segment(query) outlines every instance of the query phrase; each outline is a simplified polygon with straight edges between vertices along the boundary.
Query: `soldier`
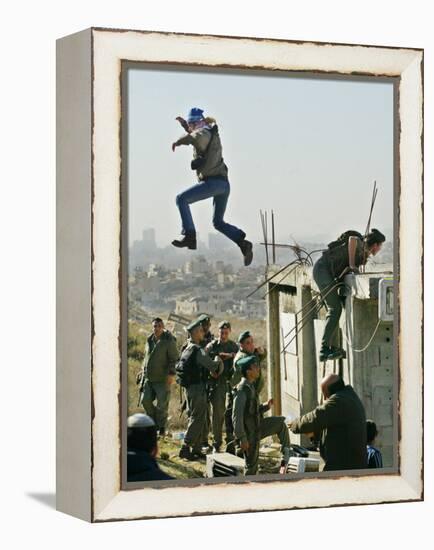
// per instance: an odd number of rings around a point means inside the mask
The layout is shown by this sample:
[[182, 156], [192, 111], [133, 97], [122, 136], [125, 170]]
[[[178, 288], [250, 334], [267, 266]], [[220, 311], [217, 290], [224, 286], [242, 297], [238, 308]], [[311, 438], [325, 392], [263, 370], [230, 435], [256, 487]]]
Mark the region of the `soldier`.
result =
[[190, 337], [189, 342], [176, 366], [178, 381], [185, 390], [187, 405], [188, 424], [183, 445], [180, 450], [179, 457], [193, 460], [204, 457], [201, 451], [204, 431], [204, 426], [207, 422], [207, 397], [206, 382], [209, 375], [216, 378], [223, 372], [223, 361], [218, 357], [211, 359], [201, 344], [204, 338], [203, 329], [200, 320], [195, 320], [187, 327]]
[[[214, 339], [214, 335], [210, 332], [211, 324], [210, 316], [204, 313], [200, 314], [197, 320], [202, 326], [204, 333], [203, 341], [201, 342], [201, 346], [204, 347], [208, 344]], [[181, 351], [184, 351], [188, 345], [190, 341], [190, 337], [188, 334], [187, 341], [182, 345]]]
[[260, 440], [271, 435], [277, 435], [281, 444], [282, 458], [279, 472], [282, 474], [286, 473], [290, 452], [290, 442], [288, 429], [285, 423], [285, 417], [274, 416], [263, 418], [262, 414], [270, 409], [274, 401], [270, 398], [267, 403], [260, 404], [259, 397], [255, 384], [260, 374], [260, 367], [258, 359], [255, 355], [248, 355], [239, 360], [238, 364], [242, 374], [242, 379], [236, 390], [233, 407], [233, 422], [235, 435], [244, 454], [246, 462], [246, 475], [256, 475], [258, 468]]
[[[234, 454], [235, 452], [235, 442], [232, 418], [233, 406], [234, 390], [241, 380], [242, 376], [241, 370], [238, 364], [241, 359], [248, 356], [254, 355], [258, 358], [259, 362], [266, 358], [266, 350], [261, 347], [256, 347], [255, 343], [250, 331], [246, 330], [241, 333], [238, 338], [239, 350], [234, 359], [234, 373], [229, 382], [227, 397], [227, 406], [225, 414], [226, 440], [227, 444], [225, 451]], [[264, 379], [260, 370], [259, 377], [255, 382], [256, 391], [259, 395], [264, 386]]]
[[245, 232], [238, 228], [224, 221], [224, 217], [230, 192], [230, 186], [228, 178], [228, 169], [222, 157], [222, 146], [216, 122], [212, 117], [205, 118], [202, 109], [192, 108], [189, 113], [186, 121], [181, 117], [176, 117], [187, 133], [172, 144], [172, 151], [182, 145], [192, 145], [194, 149], [194, 158], [190, 167], [197, 172], [198, 183], [179, 194], [176, 199], [182, 222], [182, 230], [183, 238], [172, 241], [173, 246], [180, 248], [185, 247], [193, 250], [197, 248], [195, 228], [190, 209], [190, 204], [213, 197], [214, 212], [212, 221], [215, 229], [237, 244], [241, 251], [246, 266], [251, 264], [253, 257], [253, 244], [247, 240]]
[[178, 351], [176, 343], [176, 339], [169, 331], [164, 328], [164, 324], [161, 318], [157, 317], [152, 320], [152, 326], [153, 332], [147, 339], [145, 347], [145, 354], [143, 362], [142, 369], [137, 378], [137, 383], [140, 383], [140, 394], [139, 401], [144, 408], [146, 412], [155, 422], [161, 437], [165, 434], [168, 412], [170, 393], [170, 387], [175, 379], [175, 365], [178, 358]]
[[[214, 339], [214, 335], [210, 331], [211, 326], [210, 315], [203, 313], [196, 319], [201, 325], [203, 329], [204, 334], [203, 339], [200, 344], [204, 348]], [[210, 421], [209, 417], [210, 417], [209, 407], [207, 404], [207, 410], [206, 417], [205, 421], [203, 425], [202, 446], [207, 452], [211, 450], [208, 440], [209, 429]], [[191, 340], [189, 334], [186, 341], [182, 346], [181, 351], [182, 352], [186, 349], [189, 344]]]
[[[242, 375], [240, 367], [238, 365], [239, 360], [247, 356], [255, 355], [257, 358], [259, 363], [266, 358], [266, 349], [255, 345], [254, 339], [250, 331], [246, 330], [241, 333], [238, 338], [239, 350], [234, 359], [234, 365], [235, 369], [231, 384], [233, 388], [240, 382]], [[259, 395], [264, 386], [264, 379], [260, 370], [259, 376], [255, 384], [256, 389]]]
[[214, 339], [214, 335], [211, 332], [211, 320], [209, 315], [204, 313], [199, 316], [198, 319], [202, 326], [204, 334], [202, 345], [206, 346], [207, 345]]
[[358, 272], [359, 266], [365, 265], [370, 255], [375, 256], [380, 250], [386, 238], [378, 229], [374, 229], [364, 238], [359, 232], [350, 230], [344, 233], [335, 241], [331, 242], [313, 267], [313, 276], [327, 307], [326, 321], [321, 346], [319, 361], [325, 361], [329, 359], [337, 359], [345, 356], [345, 351], [332, 345], [342, 310], [342, 301], [338, 291], [342, 283], [344, 275], [349, 271]]
[[[204, 336], [202, 341], [200, 345], [205, 348], [214, 338], [214, 336], [211, 332], [211, 319], [209, 315], [205, 313], [199, 315], [197, 319], [200, 323], [203, 329]], [[202, 449], [206, 452], [211, 451], [211, 447], [209, 444], [208, 439], [210, 423], [210, 414], [209, 405], [207, 402], [207, 407], [206, 420], [203, 426], [202, 445]], [[188, 341], [184, 346], [185, 348], [188, 344]]]
[[225, 414], [225, 410], [227, 389], [228, 382], [233, 374], [233, 363], [235, 355], [238, 351], [238, 347], [236, 343], [229, 339], [231, 332], [231, 325], [228, 321], [224, 321], [219, 324], [219, 337], [213, 340], [207, 345], [206, 349], [211, 358], [218, 356], [222, 359], [224, 366], [223, 372], [217, 379], [211, 378], [208, 383], [208, 395], [212, 410], [211, 420], [212, 418], [213, 446], [215, 452], [219, 452], [222, 444], [222, 431]]

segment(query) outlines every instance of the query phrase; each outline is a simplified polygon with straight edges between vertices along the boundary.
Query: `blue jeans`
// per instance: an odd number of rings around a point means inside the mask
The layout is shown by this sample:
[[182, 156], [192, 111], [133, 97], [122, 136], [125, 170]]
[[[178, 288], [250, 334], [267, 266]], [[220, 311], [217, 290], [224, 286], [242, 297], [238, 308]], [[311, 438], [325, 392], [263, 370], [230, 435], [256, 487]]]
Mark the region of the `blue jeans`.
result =
[[238, 228], [225, 222], [224, 217], [225, 212], [230, 192], [230, 184], [226, 179], [219, 177], [210, 177], [202, 181], [176, 196], [176, 203], [179, 209], [182, 222], [182, 234], [191, 233], [195, 233], [195, 228], [189, 205], [196, 202], [213, 197], [214, 212], [212, 221], [215, 229], [222, 233], [237, 244], [241, 242], [245, 237], [245, 233]]

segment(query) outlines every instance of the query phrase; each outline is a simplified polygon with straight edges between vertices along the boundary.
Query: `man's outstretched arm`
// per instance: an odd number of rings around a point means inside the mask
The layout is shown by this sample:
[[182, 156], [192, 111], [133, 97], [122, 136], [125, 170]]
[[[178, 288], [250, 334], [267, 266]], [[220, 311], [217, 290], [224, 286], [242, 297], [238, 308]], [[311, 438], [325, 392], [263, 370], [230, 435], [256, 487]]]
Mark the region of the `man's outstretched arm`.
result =
[[291, 423], [291, 431], [294, 433], [319, 433], [324, 429], [337, 424], [341, 422], [342, 418], [342, 407], [340, 406], [339, 399], [334, 395], [312, 411], [298, 418]]

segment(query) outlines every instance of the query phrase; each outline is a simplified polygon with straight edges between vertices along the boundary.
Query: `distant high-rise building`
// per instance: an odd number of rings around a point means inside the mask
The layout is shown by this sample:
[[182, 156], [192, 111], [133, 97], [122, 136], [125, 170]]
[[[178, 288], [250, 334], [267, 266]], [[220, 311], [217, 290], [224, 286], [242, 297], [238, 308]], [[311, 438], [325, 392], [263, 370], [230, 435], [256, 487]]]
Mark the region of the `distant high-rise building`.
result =
[[230, 241], [223, 234], [219, 233], [209, 233], [208, 236], [208, 246], [211, 251], [222, 250], [223, 250], [227, 249]]
[[225, 263], [221, 260], [217, 260], [215, 263], [215, 268], [216, 272], [224, 272]]
[[142, 242], [143, 242], [146, 249], [154, 249], [156, 248], [156, 244], [155, 229], [153, 228], [147, 228], [142, 231]]

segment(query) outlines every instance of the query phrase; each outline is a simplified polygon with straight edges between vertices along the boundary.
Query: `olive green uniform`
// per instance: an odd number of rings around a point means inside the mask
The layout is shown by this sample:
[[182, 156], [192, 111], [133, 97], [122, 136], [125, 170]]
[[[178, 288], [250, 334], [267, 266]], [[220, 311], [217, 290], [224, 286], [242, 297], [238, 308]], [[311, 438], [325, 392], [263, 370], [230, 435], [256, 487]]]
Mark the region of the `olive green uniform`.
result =
[[[234, 450], [234, 439], [235, 441], [232, 415], [233, 417], [233, 401], [236, 387], [240, 382], [242, 378], [241, 368], [238, 365], [239, 360], [250, 355], [246, 352], [239, 349], [234, 359], [234, 373], [229, 381], [227, 393], [227, 399], [225, 417], [226, 439], [228, 447], [228, 451], [231, 452]], [[259, 377], [255, 382], [255, 387], [259, 396], [265, 384], [261, 370]], [[254, 355], [256, 355], [259, 361], [261, 361], [266, 358], [266, 353], [260, 354], [255, 350]]]
[[285, 423], [285, 417], [281, 416], [274, 416], [263, 418], [262, 414], [270, 409], [267, 404], [260, 405], [259, 396], [254, 384], [249, 383], [246, 378], [242, 378], [242, 380], [238, 386], [235, 394], [233, 408], [233, 418], [234, 432], [237, 439], [240, 443], [249, 442], [249, 449], [245, 452], [246, 468], [246, 475], [255, 475], [258, 469], [260, 440], [271, 435], [277, 435], [280, 441], [282, 454], [289, 452], [290, 442], [288, 429]]
[[[224, 422], [226, 406], [226, 398], [228, 382], [231, 378], [233, 374], [233, 365], [234, 357], [222, 361], [224, 366], [222, 374], [216, 379], [210, 378], [208, 382], [208, 390], [209, 400], [212, 409], [211, 416], [211, 421], [214, 446], [218, 448], [222, 443], [223, 422]], [[218, 339], [214, 339], [206, 349], [211, 357], [217, 356], [221, 353], [226, 353], [235, 355], [238, 351], [238, 347], [236, 343], [230, 340], [226, 342], [222, 342]]]
[[195, 352], [194, 359], [194, 366], [198, 371], [197, 382], [190, 384], [185, 390], [187, 409], [188, 423], [184, 441], [185, 445], [191, 447], [194, 452], [200, 452], [203, 441], [204, 434], [207, 427], [207, 379], [210, 372], [216, 373], [222, 370], [222, 364], [220, 359], [214, 360], [207, 354], [203, 348], [192, 342], [191, 341], [182, 353], [185, 354]]
[[165, 330], [157, 341], [153, 334], [148, 337], [146, 342], [144, 359], [142, 366], [140, 391], [141, 395], [140, 401], [147, 414], [153, 419], [158, 429], [163, 429], [166, 427], [168, 412], [170, 392], [170, 387], [167, 380], [168, 376], [175, 374], [175, 364], [178, 358], [178, 351], [176, 343], [176, 339], [169, 331]]

